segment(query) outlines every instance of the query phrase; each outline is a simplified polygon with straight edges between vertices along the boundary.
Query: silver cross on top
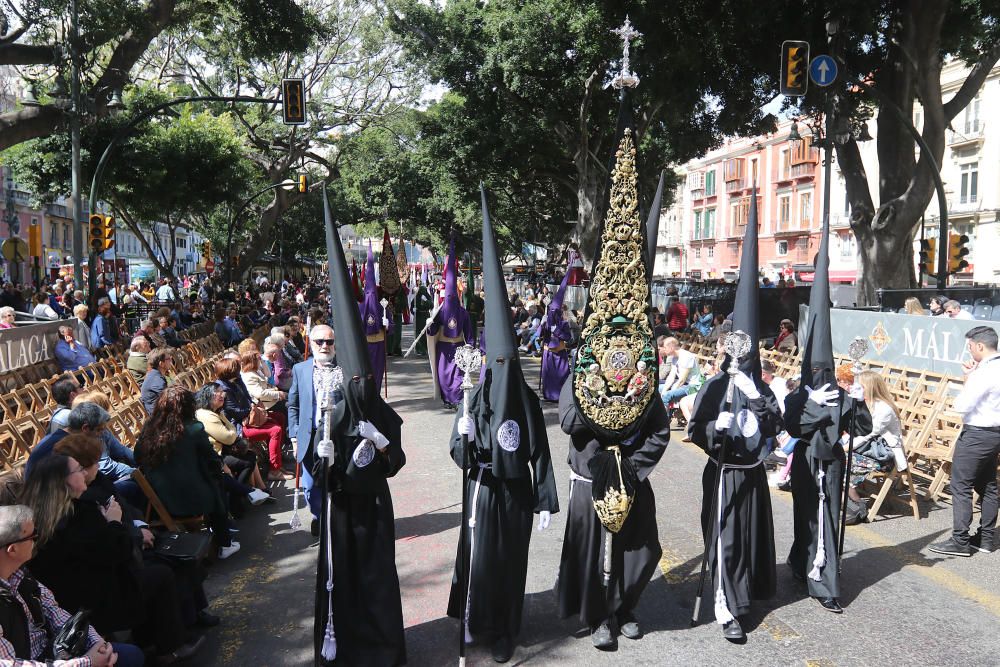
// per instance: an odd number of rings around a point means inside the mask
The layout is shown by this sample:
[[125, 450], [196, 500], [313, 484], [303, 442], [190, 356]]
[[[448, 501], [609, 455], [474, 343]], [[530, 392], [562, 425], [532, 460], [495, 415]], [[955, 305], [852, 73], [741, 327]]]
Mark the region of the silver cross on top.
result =
[[626, 87], [633, 88], [637, 86], [639, 78], [636, 74], [630, 71], [630, 43], [632, 40], [642, 36], [632, 25], [627, 15], [625, 21], [622, 26], [611, 31], [623, 40], [623, 56], [621, 72], [612, 80], [612, 84], [617, 90]]

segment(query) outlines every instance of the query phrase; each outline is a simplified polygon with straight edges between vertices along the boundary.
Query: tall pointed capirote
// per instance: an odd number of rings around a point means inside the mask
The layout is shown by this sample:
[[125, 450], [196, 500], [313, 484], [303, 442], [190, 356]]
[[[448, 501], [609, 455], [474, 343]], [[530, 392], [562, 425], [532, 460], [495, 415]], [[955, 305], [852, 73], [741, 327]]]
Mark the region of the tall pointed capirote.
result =
[[560, 285], [550, 303], [548, 309], [547, 317], [549, 327], [555, 327], [558, 321], [557, 315], [561, 317], [562, 306], [564, 302], [570, 274], [570, 268], [573, 262], [575, 254], [571, 249], [567, 253], [567, 266]]
[[384, 227], [383, 244], [382, 252], [379, 258], [379, 274], [380, 286], [384, 295], [390, 299], [394, 295], [399, 291], [401, 284], [400, 274], [388, 229]]
[[660, 211], [662, 203], [662, 197], [665, 179], [665, 171], [661, 171], [656, 191], [648, 213], [645, 228], [646, 240], [647, 264], [648, 270], [651, 276], [655, 268], [655, 263]]
[[351, 293], [351, 287], [344, 250], [338, 233], [333, 223], [325, 185], [323, 191], [323, 206], [330, 279], [329, 290], [332, 312], [332, 322], [336, 340], [336, 349], [338, 365], [342, 368], [345, 380], [355, 376], [364, 379], [370, 379], [372, 374], [370, 361], [356, 301]]
[[496, 361], [498, 357], [509, 360], [518, 357], [518, 347], [514, 336], [512, 314], [488, 207], [485, 189], [481, 183], [483, 229], [482, 233], [483, 255], [482, 269], [483, 285], [486, 296], [486, 347], [487, 365]]
[[657, 354], [648, 315], [650, 304], [649, 272], [643, 227], [638, 208], [637, 139], [630, 107], [628, 89], [623, 87], [613, 156], [609, 170], [609, 204], [598, 237], [588, 301], [573, 376], [574, 398], [582, 418], [603, 442], [619, 442], [635, 433], [657, 396]]
[[801, 385], [817, 388], [829, 382], [831, 388], [836, 388], [830, 314], [829, 251], [829, 217], [825, 214], [823, 222], [818, 254], [816, 255], [814, 277], [810, 293], [808, 319], [803, 343], [804, 349], [801, 374]]
[[360, 309], [363, 330], [367, 336], [379, 333], [383, 327], [382, 319], [384, 315], [384, 310], [379, 300], [378, 287], [375, 276], [375, 262], [372, 248], [369, 241], [365, 270], [364, 296]]
[[759, 377], [760, 369], [759, 342], [760, 338], [759, 321], [759, 302], [758, 223], [757, 191], [755, 184], [750, 195], [748, 219], [744, 235], [738, 283], [733, 314], [733, 330], [740, 330], [749, 335], [751, 342], [751, 350], [740, 364], [741, 370], [748, 373], [752, 371]]

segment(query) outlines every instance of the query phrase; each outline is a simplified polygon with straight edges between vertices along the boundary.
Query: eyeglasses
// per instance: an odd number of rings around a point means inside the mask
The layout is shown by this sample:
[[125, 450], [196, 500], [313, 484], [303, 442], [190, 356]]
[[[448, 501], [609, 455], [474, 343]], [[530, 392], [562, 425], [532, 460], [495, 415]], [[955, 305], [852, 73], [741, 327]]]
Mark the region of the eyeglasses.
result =
[[313, 341], [316, 345], [320, 347], [325, 346], [333, 346], [336, 340], [332, 339], [314, 339]]
[[7, 543], [0, 545], [0, 548], [6, 548], [15, 544], [21, 543], [26, 541], [30, 541], [34, 542], [38, 540], [39, 534], [36, 530], [29, 535]]

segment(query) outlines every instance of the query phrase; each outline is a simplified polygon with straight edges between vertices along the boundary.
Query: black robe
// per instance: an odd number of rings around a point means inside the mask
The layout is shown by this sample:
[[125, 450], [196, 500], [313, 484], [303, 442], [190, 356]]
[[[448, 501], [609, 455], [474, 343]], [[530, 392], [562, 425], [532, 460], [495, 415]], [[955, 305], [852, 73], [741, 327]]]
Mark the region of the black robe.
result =
[[[793, 500], [794, 540], [787, 561], [798, 577], [805, 577], [810, 596], [821, 598], [840, 596], [839, 575], [837, 571], [841, 506], [843, 491], [845, 452], [838, 443], [841, 433], [850, 428], [852, 402], [841, 388], [837, 406], [825, 407], [808, 400], [808, 394], [804, 387], [785, 398], [785, 423], [789, 433], [799, 439], [794, 449], [790, 481]], [[819, 569], [820, 577], [817, 581], [808, 575], [813, 569], [819, 543], [820, 471], [824, 474], [822, 488], [825, 497], [823, 516], [823, 532], [826, 563]], [[871, 432], [871, 416], [863, 402], [858, 401], [854, 435], [858, 436]]]
[[[772, 392], [762, 381], [754, 379], [761, 397], [751, 400], [734, 387], [733, 403], [729, 410], [737, 416], [728, 433], [726, 464], [750, 468], [723, 468], [720, 533], [725, 566], [721, 578], [728, 609], [734, 617], [749, 613], [751, 601], [773, 598], [776, 588], [775, 552], [770, 494], [763, 462], [771, 450], [768, 441], [782, 429], [780, 410]], [[719, 373], [702, 387], [697, 398], [689, 428], [692, 441], [710, 455], [702, 475], [703, 494], [701, 518], [703, 534], [710, 543], [706, 544], [711, 570], [710, 600], [718, 586], [716, 521], [712, 506], [717, 469], [716, 465], [724, 434], [715, 430], [716, 418], [723, 407], [728, 373]]]
[[[519, 368], [514, 374], [509, 367], [497, 373], [491, 367], [469, 398], [469, 412], [475, 422], [475, 441], [470, 448], [471, 459], [464, 489], [470, 519], [474, 519], [474, 527], [466, 530], [465, 563], [471, 562], [471, 582], [466, 596], [460, 589], [457, 557], [448, 606], [448, 615], [460, 619], [468, 602], [470, 632], [475, 635], [516, 637], [520, 629], [533, 515], [542, 511], [559, 512], [558, 500], [544, 420], [538, 398], [525, 384]], [[455, 428], [451, 440], [451, 456], [457, 465], [462, 466], [463, 456], [462, 438]], [[510, 359], [507, 366], [520, 362]], [[463, 413], [459, 410], [455, 423]]]
[[[631, 443], [621, 443], [621, 456], [631, 461], [640, 482], [629, 514], [621, 530], [613, 536], [611, 594], [603, 585], [604, 530], [593, 506], [591, 485], [571, 478], [569, 507], [558, 577], [555, 587], [560, 617], [565, 618], [575, 614], [591, 628], [617, 614], [627, 614], [633, 610], [655, 571], [662, 553], [657, 531], [655, 500], [648, 476], [664, 453], [669, 440], [669, 419], [661, 401], [654, 401]], [[561, 429], [571, 437], [568, 462], [573, 472], [582, 477], [590, 479], [589, 462], [603, 447], [581, 417], [575, 403], [571, 375], [563, 387], [559, 403]]]
[[[369, 400], [368, 414], [360, 415], [356, 404], [353, 411], [343, 399], [336, 403], [333, 420], [334, 463], [326, 476], [317, 469], [315, 478], [325, 482], [321, 515], [321, 537], [326, 532], [326, 510], [330, 506], [333, 552], [333, 617], [337, 648], [336, 665], [388, 666], [406, 664], [406, 655], [399, 581], [395, 563], [394, 512], [387, 479], [397, 473], [406, 462], [401, 446], [401, 419], [377, 397]], [[326, 540], [321, 538], [317, 575], [317, 609], [314, 628], [315, 653], [319, 665], [324, 663], [320, 656], [327, 620]], [[371, 422], [390, 441], [383, 453], [377, 453], [368, 465], [359, 467], [352, 456], [362, 439], [357, 434], [358, 416]], [[318, 428], [313, 446], [322, 436]]]

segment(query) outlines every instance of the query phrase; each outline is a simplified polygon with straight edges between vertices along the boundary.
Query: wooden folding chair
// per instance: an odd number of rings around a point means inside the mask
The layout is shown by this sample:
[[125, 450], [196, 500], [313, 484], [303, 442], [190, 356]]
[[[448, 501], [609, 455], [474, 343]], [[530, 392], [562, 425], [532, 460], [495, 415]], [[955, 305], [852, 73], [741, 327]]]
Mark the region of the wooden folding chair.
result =
[[[132, 474], [132, 478], [138, 485], [148, 500], [145, 517], [147, 523], [153, 528], [162, 528], [174, 532], [185, 532], [201, 530], [205, 525], [204, 516], [186, 517], [173, 517], [167, 510], [151, 485], [140, 470], [136, 469]], [[153, 518], [154, 512], [158, 518]]]

